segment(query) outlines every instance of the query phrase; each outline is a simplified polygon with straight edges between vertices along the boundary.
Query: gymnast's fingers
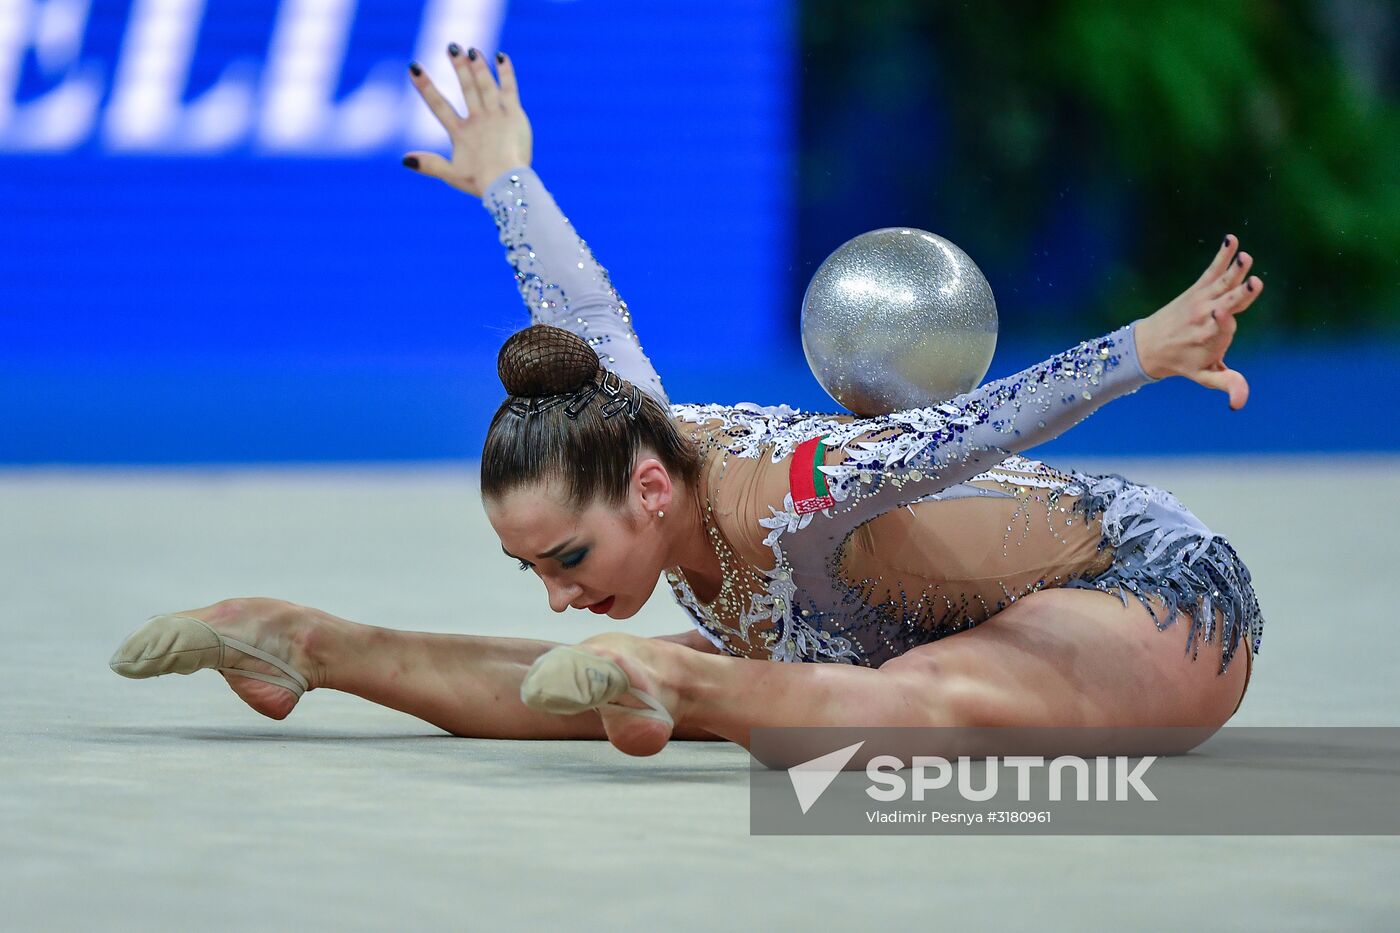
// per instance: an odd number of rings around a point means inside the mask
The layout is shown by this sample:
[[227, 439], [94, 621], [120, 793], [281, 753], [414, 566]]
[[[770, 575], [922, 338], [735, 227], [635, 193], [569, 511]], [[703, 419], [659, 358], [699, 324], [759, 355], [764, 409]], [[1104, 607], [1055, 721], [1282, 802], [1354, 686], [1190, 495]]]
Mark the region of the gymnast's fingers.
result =
[[1224, 352], [1232, 341], [1238, 329], [1238, 325], [1233, 315], [1222, 309], [1211, 310], [1211, 317], [1215, 324], [1218, 334], [1223, 335], [1223, 339], [1215, 338], [1216, 344], [1222, 357]]
[[1229, 291], [1239, 285], [1247, 275], [1253, 264], [1253, 257], [1242, 249], [1236, 255], [1223, 274], [1210, 285], [1208, 293], [1212, 297], [1217, 297]]
[[452, 164], [446, 159], [437, 153], [422, 151], [415, 151], [407, 154], [402, 161], [404, 166], [421, 174], [445, 180]]
[[438, 91], [427, 74], [417, 62], [413, 62], [409, 65], [412, 82], [421, 95], [431, 111], [447, 131], [451, 135], [461, 118], [450, 103], [446, 101]]
[[520, 103], [517, 80], [512, 60], [503, 52], [499, 51], [496, 54], [496, 69], [499, 80], [501, 102], [503, 106], [520, 108]]
[[1240, 313], [1253, 303], [1262, 291], [1263, 285], [1263, 280], [1257, 276], [1251, 276], [1218, 298], [1218, 304], [1221, 309], [1232, 315]]
[[500, 94], [499, 89], [483, 54], [472, 48], [468, 54], [468, 70], [473, 80], [486, 111], [493, 112], [500, 110]]
[[1192, 380], [1206, 387], [1226, 392], [1229, 397], [1229, 405], [1232, 410], [1239, 410], [1246, 405], [1249, 394], [1249, 387], [1246, 379], [1242, 374], [1225, 366], [1221, 360], [1217, 368], [1203, 371], [1194, 376]]
[[1198, 280], [1196, 285], [1202, 285], [1217, 279], [1227, 271], [1239, 245], [1238, 238], [1227, 233], [1216, 256]]
[[474, 79], [469, 68], [470, 62], [467, 56], [457, 43], [453, 42], [448, 45], [448, 52], [458, 77], [466, 105], [468, 119], [482, 110], [482, 101]]

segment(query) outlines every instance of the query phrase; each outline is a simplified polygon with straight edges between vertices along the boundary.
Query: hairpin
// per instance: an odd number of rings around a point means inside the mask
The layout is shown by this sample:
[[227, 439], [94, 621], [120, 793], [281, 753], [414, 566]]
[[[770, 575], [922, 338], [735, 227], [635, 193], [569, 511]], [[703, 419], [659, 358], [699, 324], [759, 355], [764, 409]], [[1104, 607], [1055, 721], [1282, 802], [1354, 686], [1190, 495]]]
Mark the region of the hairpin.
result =
[[604, 420], [624, 411], [629, 419], [635, 419], [641, 412], [643, 405], [641, 389], [625, 381], [615, 371], [604, 369], [602, 379], [586, 384], [576, 392], [546, 396], [511, 399], [508, 411], [528, 421], [530, 416], [564, 404], [564, 415], [574, 421], [600, 392], [609, 398], [598, 410]]

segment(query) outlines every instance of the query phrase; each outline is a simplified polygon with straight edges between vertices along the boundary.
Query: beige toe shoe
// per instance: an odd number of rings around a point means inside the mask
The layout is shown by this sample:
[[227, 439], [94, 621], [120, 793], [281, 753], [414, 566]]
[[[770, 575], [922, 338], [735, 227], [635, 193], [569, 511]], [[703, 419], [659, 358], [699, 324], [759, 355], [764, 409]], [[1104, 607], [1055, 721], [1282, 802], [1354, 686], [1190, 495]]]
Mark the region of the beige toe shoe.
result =
[[[672, 726], [675, 722], [664, 705], [652, 696], [631, 686], [627, 674], [613, 661], [570, 646], [558, 646], [541, 655], [528, 670], [521, 684], [520, 696], [523, 703], [531, 708], [557, 714], [574, 714], [589, 709], [603, 707], [658, 720]], [[641, 709], [610, 702], [625, 693], [636, 697], [652, 708]]]
[[[308, 681], [284, 660], [241, 641], [222, 635], [201, 620], [179, 615], [159, 615], [152, 618], [123, 642], [109, 662], [111, 669], [122, 676], [139, 679], [172, 673], [189, 674], [201, 669], [217, 669], [288, 688], [299, 698], [308, 687]], [[271, 664], [289, 676], [283, 677], [225, 666], [225, 651], [228, 647]]]

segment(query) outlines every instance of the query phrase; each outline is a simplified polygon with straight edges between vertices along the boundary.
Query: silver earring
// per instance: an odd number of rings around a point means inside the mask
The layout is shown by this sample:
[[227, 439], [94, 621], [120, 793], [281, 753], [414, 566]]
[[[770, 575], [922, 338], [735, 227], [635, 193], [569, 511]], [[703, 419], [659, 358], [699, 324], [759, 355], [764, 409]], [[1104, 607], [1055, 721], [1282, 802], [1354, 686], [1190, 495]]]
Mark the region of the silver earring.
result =
[[659, 518], [664, 518], [665, 514], [665, 512], [661, 510], [659, 510], [657, 514], [658, 519]]

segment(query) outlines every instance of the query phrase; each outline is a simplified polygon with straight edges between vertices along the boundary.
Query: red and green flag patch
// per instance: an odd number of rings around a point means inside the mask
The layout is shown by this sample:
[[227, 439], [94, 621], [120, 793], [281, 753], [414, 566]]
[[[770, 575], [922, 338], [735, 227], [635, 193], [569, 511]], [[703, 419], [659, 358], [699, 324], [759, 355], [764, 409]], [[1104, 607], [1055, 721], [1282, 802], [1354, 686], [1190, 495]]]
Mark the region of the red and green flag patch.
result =
[[790, 465], [790, 487], [796, 512], [800, 515], [825, 510], [836, 503], [829, 493], [826, 477], [819, 468], [824, 462], [825, 446], [823, 437], [816, 437], [802, 443], [795, 449]]

